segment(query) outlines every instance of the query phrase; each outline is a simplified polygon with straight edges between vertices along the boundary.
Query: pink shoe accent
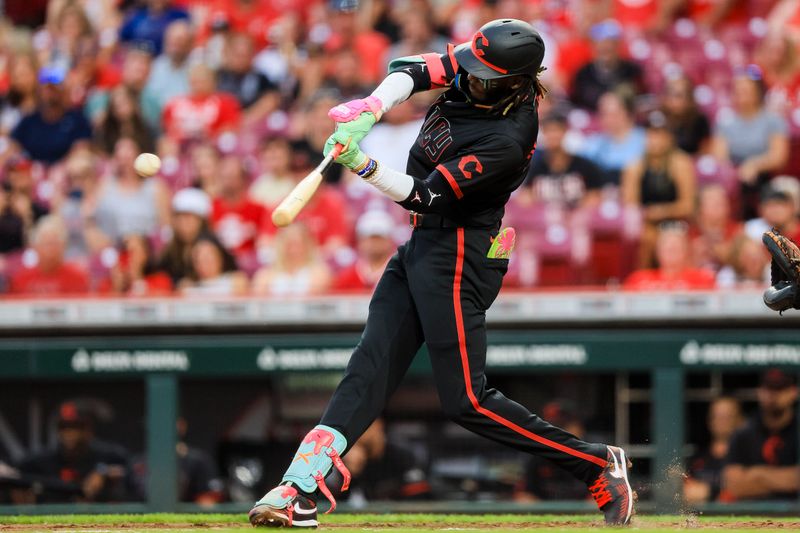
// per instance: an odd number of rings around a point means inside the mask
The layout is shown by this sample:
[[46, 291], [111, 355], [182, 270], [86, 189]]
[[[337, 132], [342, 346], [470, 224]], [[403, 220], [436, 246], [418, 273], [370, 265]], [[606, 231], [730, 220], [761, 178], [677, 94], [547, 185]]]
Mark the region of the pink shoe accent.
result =
[[349, 122], [355, 120], [361, 113], [368, 112], [373, 113], [378, 120], [382, 113], [382, 103], [377, 97], [371, 96], [365, 97], [367, 98], [354, 100], [337, 105], [329, 110], [328, 116], [336, 122]]
[[294, 487], [288, 486], [282, 486], [284, 487], [281, 493], [281, 498], [293, 498], [297, 496], [297, 491]]

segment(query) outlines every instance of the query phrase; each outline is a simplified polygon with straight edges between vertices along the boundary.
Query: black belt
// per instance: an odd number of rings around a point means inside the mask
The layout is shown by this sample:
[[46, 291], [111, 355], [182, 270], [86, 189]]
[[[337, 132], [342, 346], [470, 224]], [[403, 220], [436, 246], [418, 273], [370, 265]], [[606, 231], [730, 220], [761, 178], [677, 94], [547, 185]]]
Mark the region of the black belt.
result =
[[464, 227], [464, 224], [459, 224], [442, 216], [433, 214], [423, 214], [412, 212], [410, 212], [410, 224], [412, 228], [453, 228]]
[[481, 229], [499, 231], [499, 224], [494, 224], [490, 226], [468, 225], [462, 223], [458, 223], [452, 220], [436, 214], [423, 214], [410, 212], [410, 224], [413, 229], [422, 228], [429, 228], [433, 229], [442, 228], [458, 228]]

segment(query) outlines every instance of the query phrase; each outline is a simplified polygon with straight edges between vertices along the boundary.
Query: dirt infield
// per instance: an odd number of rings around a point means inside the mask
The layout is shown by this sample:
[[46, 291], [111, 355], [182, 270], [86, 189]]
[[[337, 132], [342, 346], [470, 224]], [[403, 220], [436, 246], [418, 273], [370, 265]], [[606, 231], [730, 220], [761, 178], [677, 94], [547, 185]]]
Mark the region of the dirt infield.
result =
[[[539, 532], [544, 529], [569, 532], [592, 531], [601, 528], [606, 532], [617, 531], [617, 528], [605, 528], [597, 516], [577, 515], [562, 516], [544, 515], [405, 515], [338, 515], [322, 518], [321, 530], [328, 530], [338, 533], [363, 532], [377, 532], [406, 533], [428, 531], [504, 532], [517, 533], [528, 531]], [[243, 515], [197, 515], [128, 515], [0, 517], [0, 532], [80, 532], [95, 533], [120, 531], [129, 532], [165, 532], [175, 533], [192, 532], [239, 532], [252, 529]], [[800, 518], [662, 516], [636, 516], [631, 527], [624, 530], [639, 533], [697, 529], [751, 532], [756, 529], [771, 531], [800, 531]]]

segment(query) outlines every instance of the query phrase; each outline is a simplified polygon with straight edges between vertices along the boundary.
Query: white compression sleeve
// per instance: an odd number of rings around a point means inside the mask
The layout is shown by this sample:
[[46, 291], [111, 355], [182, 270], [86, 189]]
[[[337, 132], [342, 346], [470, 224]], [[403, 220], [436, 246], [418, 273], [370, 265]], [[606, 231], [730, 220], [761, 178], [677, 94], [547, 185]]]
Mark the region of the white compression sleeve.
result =
[[394, 170], [384, 165], [378, 164], [377, 170], [368, 178], [365, 181], [369, 183], [385, 194], [394, 201], [399, 202], [405, 200], [410, 194], [414, 186], [414, 178], [406, 174]]
[[382, 112], [385, 113], [397, 105], [408, 99], [413, 91], [414, 83], [410, 76], [400, 72], [393, 72], [386, 77], [376, 89], [372, 92], [372, 96], [377, 97], [382, 103]]

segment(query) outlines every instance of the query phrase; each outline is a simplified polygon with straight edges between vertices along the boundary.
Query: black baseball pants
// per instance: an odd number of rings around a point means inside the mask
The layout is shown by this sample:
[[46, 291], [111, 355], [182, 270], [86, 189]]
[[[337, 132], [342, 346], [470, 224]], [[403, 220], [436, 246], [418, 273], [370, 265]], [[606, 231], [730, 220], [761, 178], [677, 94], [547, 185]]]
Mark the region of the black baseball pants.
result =
[[320, 422], [341, 431], [351, 446], [378, 416], [401, 381], [422, 343], [427, 343], [442, 409], [450, 419], [477, 434], [526, 452], [546, 457], [588, 483], [592, 483], [606, 463], [606, 445], [587, 443], [548, 423], [494, 389], [488, 388], [484, 372], [487, 348], [485, 314], [500, 290], [508, 260], [486, 258], [494, 232], [489, 229], [455, 228], [417, 228], [388, 264], [371, 300], [366, 327], [343, 376]]

